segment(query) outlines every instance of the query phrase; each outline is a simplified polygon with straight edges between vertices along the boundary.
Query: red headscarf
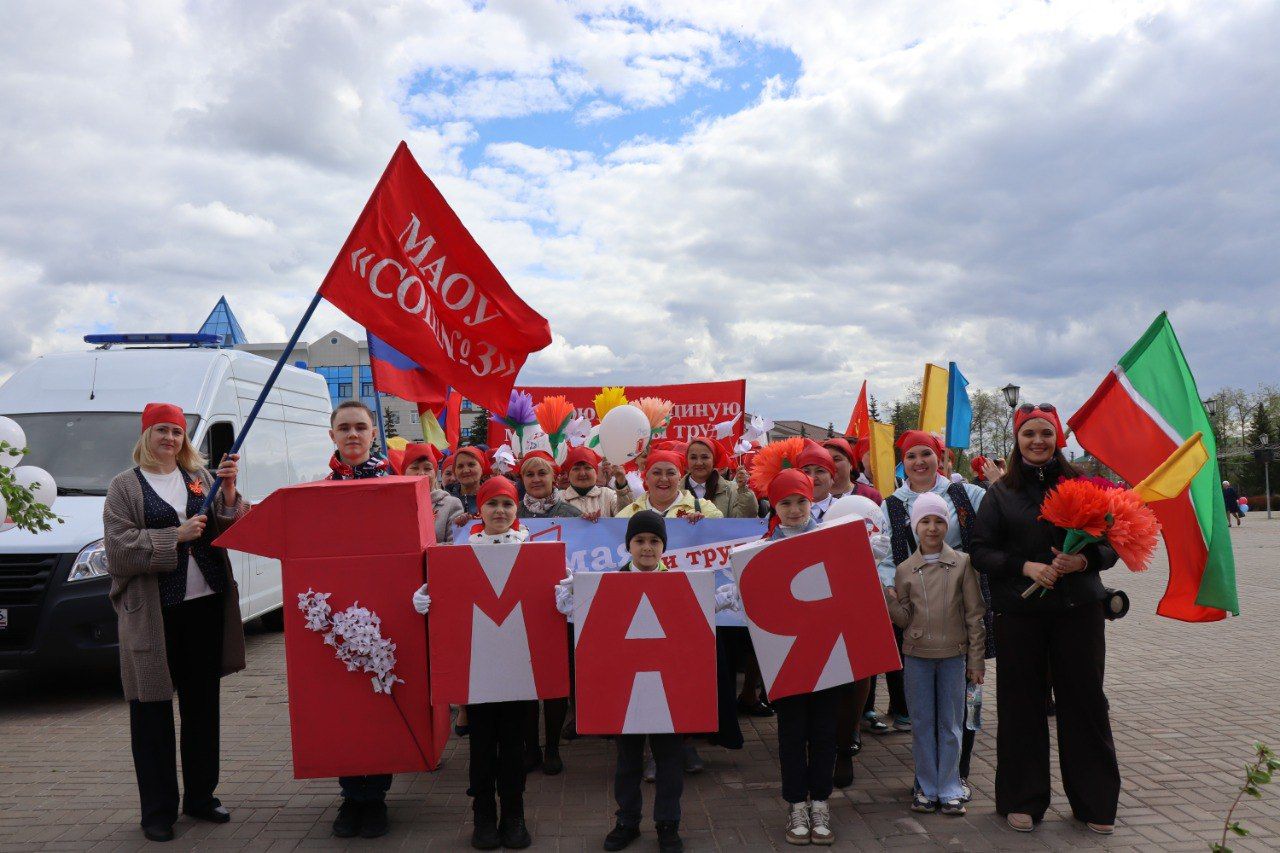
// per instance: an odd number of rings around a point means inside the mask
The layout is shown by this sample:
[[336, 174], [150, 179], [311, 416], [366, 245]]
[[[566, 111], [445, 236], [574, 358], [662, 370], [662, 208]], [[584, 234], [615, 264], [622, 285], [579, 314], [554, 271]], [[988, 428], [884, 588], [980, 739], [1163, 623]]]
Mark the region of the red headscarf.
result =
[[567, 470], [580, 463], [584, 463], [594, 468], [600, 464], [600, 459], [599, 455], [589, 448], [585, 446], [569, 447], [563, 467]]
[[857, 467], [859, 457], [854, 449], [844, 437], [833, 437], [823, 442], [822, 446], [832, 453], [833, 457], [835, 452], [843, 453], [850, 462], [853, 467]]
[[666, 462], [674, 465], [681, 476], [685, 473], [685, 459], [683, 455], [669, 450], [657, 450], [649, 453], [646, 459], [644, 473], [646, 476], [651, 468], [656, 464], [660, 462]]
[[926, 446], [933, 450], [938, 457], [940, 462], [945, 450], [936, 436], [929, 432], [921, 430], [906, 430], [897, 441], [896, 445], [904, 456], [912, 448], [919, 446]]
[[857, 467], [861, 464], [862, 459], [870, 452], [870, 437], [865, 437], [859, 439], [854, 446], [854, 456], [853, 458], [854, 466]]
[[551, 467], [553, 475], [558, 473], [559, 469], [550, 453], [540, 450], [536, 450], [526, 453], [519, 461], [518, 466], [518, 470], [522, 472], [526, 464], [532, 460], [541, 460]]
[[1056, 409], [1052, 411], [1040, 409], [1038, 406], [1026, 412], [1020, 406], [1014, 413], [1014, 429], [1015, 435], [1026, 421], [1037, 418], [1045, 420], [1053, 426], [1056, 436], [1056, 446], [1060, 449], [1066, 447], [1066, 437]]
[[417, 461], [424, 458], [429, 458], [432, 462], [434, 469], [439, 469], [442, 457], [441, 451], [432, 444], [424, 443], [408, 443], [403, 452], [401, 462], [401, 471], [406, 470]]
[[813, 502], [813, 481], [800, 470], [793, 468], [781, 470], [770, 482], [768, 488], [768, 499], [771, 505], [776, 507], [781, 500], [793, 495], [799, 495]]
[[802, 469], [807, 466], [813, 465], [821, 467], [828, 471], [833, 478], [836, 474], [834, 461], [829, 450], [810, 439], [806, 439], [804, 447], [797, 456], [795, 466]]
[[456, 461], [456, 454], [451, 454], [444, 458], [441, 466], [442, 470], [452, 469]]
[[486, 454], [478, 448], [471, 446], [465, 446], [458, 449], [453, 455], [455, 463], [458, 457], [462, 455], [469, 455], [478, 461], [481, 469], [481, 476], [488, 476], [491, 472], [491, 466]]
[[476, 495], [477, 507], [483, 507], [489, 500], [499, 496], [508, 496], [514, 501], [519, 502], [518, 492], [515, 484], [505, 477], [491, 477], [479, 486]]
[[706, 436], [691, 438], [685, 450], [685, 456], [687, 461], [688, 452], [696, 443], [704, 446], [712, 453], [713, 459], [712, 466], [718, 469], [731, 467], [731, 458], [723, 445], [713, 439]]
[[977, 455], [971, 461], [971, 467], [974, 473], [981, 478], [988, 460], [985, 456]]
[[185, 430], [187, 428], [184, 414], [181, 408], [171, 403], [147, 403], [142, 413], [141, 422], [143, 432], [152, 427], [161, 424], [169, 424], [178, 426]]

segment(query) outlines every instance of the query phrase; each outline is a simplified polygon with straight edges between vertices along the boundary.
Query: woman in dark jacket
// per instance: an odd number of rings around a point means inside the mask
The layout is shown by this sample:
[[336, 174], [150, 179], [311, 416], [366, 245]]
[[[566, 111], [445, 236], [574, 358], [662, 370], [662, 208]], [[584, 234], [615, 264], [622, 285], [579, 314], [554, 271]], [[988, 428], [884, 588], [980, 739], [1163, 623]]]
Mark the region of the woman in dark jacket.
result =
[[[1066, 532], [1039, 518], [1042, 497], [1060, 481], [1081, 475], [1061, 453], [1066, 440], [1055, 408], [1048, 404], [1021, 406], [1015, 414], [1016, 443], [1003, 477], [992, 484], [979, 508], [972, 538], [972, 563], [989, 578], [999, 659], [996, 807], [1013, 829], [1028, 832], [1042, 819], [1050, 801], [1049, 740], [1045, 697], [1051, 682], [1057, 703], [1058, 752], [1064, 787], [1074, 815], [1096, 833], [1112, 833], [1121, 783], [1103, 687], [1105, 652], [1103, 601], [1105, 593], [1098, 573], [1117, 562], [1115, 551], [1098, 542], [1073, 555], [1060, 553]], [[1045, 588], [1025, 598], [1023, 594], [1032, 584]]]
[[[528, 453], [520, 459], [518, 470], [524, 493], [517, 507], [517, 518], [581, 518], [581, 511], [560, 499], [554, 485], [558, 468], [549, 452], [537, 450]], [[526, 773], [540, 765], [546, 775], [557, 775], [563, 771], [563, 763], [559, 753], [559, 744], [568, 713], [569, 698], [560, 698], [531, 703], [532, 711], [525, 732], [526, 749], [525, 760]], [[539, 703], [544, 720], [545, 755], [539, 746]], [[568, 640], [572, 656], [572, 633]]]
[[141, 435], [132, 453], [136, 466], [116, 476], [109, 486], [104, 507], [104, 546], [112, 582], [109, 597], [117, 613], [123, 690], [130, 707], [130, 733], [141, 806], [141, 825], [148, 840], [170, 841], [180, 808], [172, 696], [177, 693], [182, 725], [181, 744], [183, 782], [182, 811], [195, 819], [217, 823], [230, 822], [230, 813], [215, 796], [219, 759], [219, 678], [245, 667], [245, 649], [237, 586], [225, 550], [213, 546], [213, 540], [247, 512], [249, 507], [236, 490], [237, 454], [222, 460], [215, 474], [222, 478], [210, 517], [200, 513], [214, 480], [188, 438], [186, 416], [175, 404], [150, 403], [142, 414]]

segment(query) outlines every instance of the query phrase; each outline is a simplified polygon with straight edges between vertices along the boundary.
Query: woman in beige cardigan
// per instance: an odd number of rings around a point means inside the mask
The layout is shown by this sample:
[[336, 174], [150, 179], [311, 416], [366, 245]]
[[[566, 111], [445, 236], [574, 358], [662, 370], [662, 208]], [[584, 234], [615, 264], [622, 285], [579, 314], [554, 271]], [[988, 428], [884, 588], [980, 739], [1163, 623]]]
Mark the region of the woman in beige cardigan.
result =
[[186, 434], [186, 417], [176, 405], [152, 403], [142, 413], [142, 433], [132, 454], [137, 466], [116, 476], [109, 486], [104, 508], [104, 544], [112, 583], [109, 597], [117, 611], [123, 692], [130, 705], [131, 740], [142, 811], [141, 824], [148, 840], [171, 841], [179, 807], [172, 698], [176, 691], [182, 720], [183, 812], [197, 819], [226, 824], [231, 816], [214, 795], [218, 779], [219, 677], [245, 668], [245, 651], [237, 588], [225, 550], [212, 546], [213, 539], [249, 510], [235, 488], [238, 455], [227, 455], [216, 471], [223, 481], [215, 501], [212, 522], [199, 512], [214, 481]]

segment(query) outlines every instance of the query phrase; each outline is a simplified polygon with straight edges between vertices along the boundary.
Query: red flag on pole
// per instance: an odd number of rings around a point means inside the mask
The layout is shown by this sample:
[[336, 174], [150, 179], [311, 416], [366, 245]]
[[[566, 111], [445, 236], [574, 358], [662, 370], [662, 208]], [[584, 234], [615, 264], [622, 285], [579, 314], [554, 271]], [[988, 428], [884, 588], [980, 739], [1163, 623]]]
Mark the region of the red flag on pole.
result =
[[860, 438], [868, 437], [870, 433], [870, 420], [867, 393], [867, 382], [864, 380], [847, 428], [844, 434]]
[[504, 410], [517, 374], [528, 355], [551, 344], [549, 323], [520, 299], [416, 162], [405, 143], [401, 141], [319, 290], [322, 296], [424, 370], [486, 408]]

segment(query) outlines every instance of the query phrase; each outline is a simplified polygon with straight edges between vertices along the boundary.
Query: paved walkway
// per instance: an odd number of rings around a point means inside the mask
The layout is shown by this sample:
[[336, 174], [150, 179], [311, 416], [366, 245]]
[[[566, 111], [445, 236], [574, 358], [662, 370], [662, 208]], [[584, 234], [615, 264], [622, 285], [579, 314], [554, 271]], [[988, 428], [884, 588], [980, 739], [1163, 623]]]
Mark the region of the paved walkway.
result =
[[[1128, 618], [1109, 626], [1108, 691], [1124, 783], [1117, 833], [1105, 840], [1072, 821], [1055, 778], [1055, 802], [1040, 829], [1030, 836], [1013, 834], [993, 812], [994, 708], [976, 748], [971, 778], [977, 793], [967, 818], [913, 815], [906, 807], [912, 774], [909, 735], [867, 736], [854, 785], [831, 800], [839, 850], [1059, 850], [1103, 847], [1122, 850], [1204, 850], [1219, 827], [1254, 739], [1280, 746], [1280, 520], [1268, 523], [1257, 513], [1234, 531], [1244, 617], [1210, 625], [1184, 625], [1152, 615], [1165, 581], [1162, 568], [1140, 577], [1117, 568], [1108, 580], [1129, 592], [1134, 606]], [[222, 799], [233, 811], [234, 823], [218, 827], [181, 820], [172, 849], [463, 849], [470, 834], [464, 745], [451, 741], [439, 773], [398, 776], [389, 795], [393, 832], [383, 840], [343, 842], [328, 833], [338, 800], [335, 782], [292, 780], [281, 634], [254, 632], [248, 640], [249, 670], [224, 681]], [[137, 826], [137, 798], [128, 743], [126, 707], [111, 679], [0, 673], [0, 850], [129, 850], [147, 846]], [[704, 748], [709, 771], [688, 780], [684, 797], [684, 832], [690, 851], [784, 849], [774, 726], [757, 722], [742, 752]], [[610, 747], [590, 738], [567, 744], [564, 776], [530, 776], [527, 808], [536, 848], [595, 851], [612, 823]], [[1258, 836], [1235, 846], [1238, 851], [1280, 849], [1280, 784], [1261, 802], [1247, 801], [1238, 815]], [[633, 849], [656, 850], [649, 825]]]

